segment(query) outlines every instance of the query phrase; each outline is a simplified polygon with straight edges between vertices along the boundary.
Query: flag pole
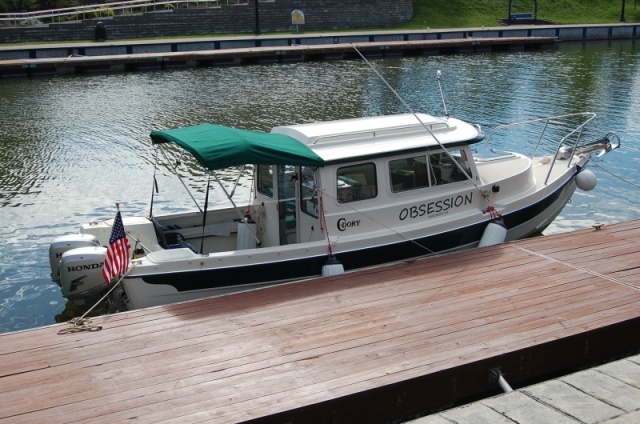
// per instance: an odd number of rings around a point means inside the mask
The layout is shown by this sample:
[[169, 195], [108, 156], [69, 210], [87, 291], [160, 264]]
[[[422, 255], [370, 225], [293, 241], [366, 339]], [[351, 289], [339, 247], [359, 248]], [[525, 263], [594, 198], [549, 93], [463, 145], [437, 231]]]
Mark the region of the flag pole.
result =
[[[101, 299], [97, 301], [94, 305], [81, 316], [76, 318], [71, 319], [68, 323], [71, 327], [58, 331], [58, 334], [62, 334], [73, 333], [81, 331], [99, 331], [102, 327], [98, 325], [92, 325], [91, 320], [85, 317], [108, 297], [130, 272], [137, 265], [128, 258], [128, 249], [130, 248], [122, 221], [119, 202], [116, 202], [117, 213], [114, 222], [112, 230], [111, 238], [114, 238], [114, 233], [119, 239], [114, 241], [110, 240], [109, 250], [119, 241], [125, 240], [124, 248], [127, 250], [125, 257], [127, 260], [127, 269], [119, 275], [122, 270], [120, 264], [118, 270], [114, 274], [113, 270], [108, 271], [106, 275], [103, 269], [103, 275], [108, 285], [111, 282], [107, 278], [113, 279], [117, 274], [119, 277], [118, 281], [106, 292]], [[104, 263], [107, 263], [110, 253], [107, 249], [107, 256]]]

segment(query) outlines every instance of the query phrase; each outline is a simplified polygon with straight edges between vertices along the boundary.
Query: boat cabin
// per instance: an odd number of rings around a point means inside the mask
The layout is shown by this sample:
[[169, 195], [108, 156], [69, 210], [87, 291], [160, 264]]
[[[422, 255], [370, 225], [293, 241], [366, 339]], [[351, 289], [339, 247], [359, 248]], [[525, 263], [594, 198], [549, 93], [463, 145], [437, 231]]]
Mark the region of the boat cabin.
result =
[[[273, 133], [288, 135], [303, 143], [325, 160], [324, 166], [258, 165], [254, 168], [255, 196], [250, 214], [257, 225], [261, 246], [265, 247], [323, 240], [326, 236], [322, 229], [325, 224], [330, 235], [351, 235], [380, 230], [381, 226], [362, 217], [367, 215], [388, 225], [394, 220], [394, 225], [401, 225], [403, 221], [411, 222], [411, 216], [442, 213], [459, 203], [469, 204], [468, 177], [475, 178], [476, 172], [469, 145], [482, 139], [479, 129], [461, 121], [419, 115], [426, 128], [412, 114], [388, 117], [362, 118], [340, 121], [338, 125], [324, 122], [280, 127], [274, 128]], [[461, 200], [448, 198], [437, 201], [447, 191], [464, 191]], [[426, 200], [432, 197], [436, 199], [431, 208]], [[325, 213], [321, 217], [321, 201]]]

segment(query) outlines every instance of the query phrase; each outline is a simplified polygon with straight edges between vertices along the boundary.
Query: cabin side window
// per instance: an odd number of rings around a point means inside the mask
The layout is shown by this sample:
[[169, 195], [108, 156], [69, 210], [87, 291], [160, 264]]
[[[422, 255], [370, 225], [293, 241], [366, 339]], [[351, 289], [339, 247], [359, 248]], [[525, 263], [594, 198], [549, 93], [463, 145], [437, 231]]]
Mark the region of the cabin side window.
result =
[[302, 166], [300, 169], [301, 176], [300, 181], [301, 211], [315, 218], [318, 218], [318, 198], [316, 190], [315, 172], [315, 168], [307, 166]]
[[258, 165], [257, 170], [257, 191], [262, 194], [267, 196], [273, 198], [274, 179], [273, 177], [274, 173], [273, 166], [267, 165]]
[[427, 187], [431, 184], [435, 184], [433, 176], [429, 171], [429, 164], [425, 155], [411, 157], [389, 161], [389, 169], [392, 192], [396, 193], [404, 191], [417, 189]]
[[345, 203], [375, 198], [378, 192], [376, 172], [375, 164], [371, 163], [357, 165], [339, 168], [337, 172], [337, 194], [339, 203]]
[[[430, 159], [430, 163], [433, 169], [438, 184], [444, 184], [467, 180], [467, 178], [459, 168], [462, 167], [467, 174], [471, 177], [471, 173], [467, 153], [463, 150], [457, 149], [455, 150], [449, 150], [450, 155], [444, 152], [440, 153], [434, 153], [429, 155]], [[459, 167], [453, 162], [455, 161], [460, 167]]]

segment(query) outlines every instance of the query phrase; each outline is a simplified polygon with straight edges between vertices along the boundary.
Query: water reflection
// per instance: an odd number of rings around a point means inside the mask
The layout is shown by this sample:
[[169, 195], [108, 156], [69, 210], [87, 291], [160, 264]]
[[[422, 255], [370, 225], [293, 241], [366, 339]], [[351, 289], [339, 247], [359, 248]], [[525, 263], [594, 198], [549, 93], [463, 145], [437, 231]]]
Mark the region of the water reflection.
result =
[[[210, 68], [97, 75], [58, 76], [29, 79], [0, 80], [0, 142], [0, 238], [0, 333], [53, 323], [54, 317], [66, 308], [58, 287], [50, 281], [47, 251], [49, 242], [60, 234], [77, 232], [78, 224], [92, 219], [112, 217], [119, 201], [124, 215], [147, 213], [151, 196], [154, 152], [148, 136], [151, 130], [208, 122], [266, 131], [276, 125], [404, 112], [404, 106], [363, 61], [342, 61], [222, 68]], [[559, 50], [372, 60], [372, 64], [414, 110], [441, 115], [444, 111], [437, 85], [436, 72], [440, 68], [449, 113], [479, 124], [486, 130], [510, 122], [588, 110], [599, 113], [592, 137], [596, 138], [615, 128], [623, 140], [624, 148], [597, 161], [603, 167], [636, 183], [640, 182], [640, 123], [640, 52], [635, 42], [561, 44]], [[640, 218], [638, 189], [594, 167], [600, 181], [593, 193], [578, 193], [547, 232], [567, 231], [600, 222], [614, 222]], [[194, 210], [193, 202], [165, 165], [156, 171], [161, 191], [155, 211]], [[186, 174], [200, 204], [204, 201], [205, 174], [191, 160], [183, 160], [179, 168]], [[222, 202], [223, 197], [216, 188], [210, 201], [214, 205]], [[503, 147], [521, 149], [510, 140], [502, 139]], [[250, 196], [246, 186], [236, 196]]]

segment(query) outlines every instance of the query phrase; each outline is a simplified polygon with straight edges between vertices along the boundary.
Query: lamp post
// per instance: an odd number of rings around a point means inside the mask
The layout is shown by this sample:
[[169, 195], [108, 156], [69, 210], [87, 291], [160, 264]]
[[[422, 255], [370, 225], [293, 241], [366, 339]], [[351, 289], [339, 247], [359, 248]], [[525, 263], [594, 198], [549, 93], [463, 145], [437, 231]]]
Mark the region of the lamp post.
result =
[[254, 0], [255, 2], [255, 28], [254, 32], [256, 36], [257, 35], [261, 34], [261, 32], [259, 24], [259, 13], [258, 0]]

